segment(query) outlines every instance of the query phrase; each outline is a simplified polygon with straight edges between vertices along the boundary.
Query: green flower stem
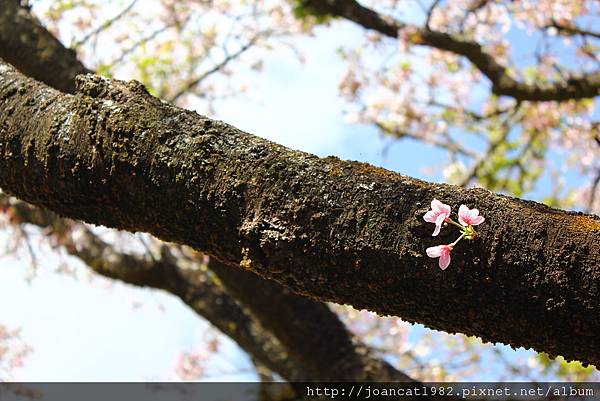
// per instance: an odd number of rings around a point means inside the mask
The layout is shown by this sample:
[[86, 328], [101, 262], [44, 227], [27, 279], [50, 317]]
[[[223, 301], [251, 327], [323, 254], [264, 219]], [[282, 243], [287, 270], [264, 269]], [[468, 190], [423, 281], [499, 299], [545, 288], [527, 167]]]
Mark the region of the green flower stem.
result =
[[457, 227], [461, 230], [462, 234], [461, 239], [464, 235], [465, 238], [469, 240], [473, 240], [477, 237], [477, 233], [474, 228], [474, 227], [470, 225], [466, 227], [456, 222], [449, 218], [448, 217], [445, 221]]
[[463, 231], [465, 231], [466, 227], [465, 227], [449, 218], [448, 217], [445, 221], [456, 226], [462, 230]]
[[466, 233], [464, 231], [459, 238], [457, 240], [450, 244], [450, 248], [451, 247], [453, 248], [464, 236], [465, 238]]

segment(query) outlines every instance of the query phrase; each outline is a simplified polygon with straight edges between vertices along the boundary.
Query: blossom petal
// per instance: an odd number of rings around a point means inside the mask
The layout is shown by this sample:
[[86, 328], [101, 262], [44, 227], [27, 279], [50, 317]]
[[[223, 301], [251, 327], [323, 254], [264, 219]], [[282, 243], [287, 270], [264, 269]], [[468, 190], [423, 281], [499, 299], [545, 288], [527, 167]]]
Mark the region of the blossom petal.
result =
[[449, 215], [451, 212], [451, 207], [448, 205], [444, 204], [440, 201], [436, 199], [433, 199], [431, 203], [431, 209], [439, 213], [443, 213]]
[[484, 222], [485, 220], [486, 219], [482, 216], [475, 216], [471, 221], [471, 225], [478, 225]]
[[466, 205], [462, 204], [464, 205], [460, 205], [458, 213], [459, 218], [458, 219], [460, 224], [464, 226], [470, 225], [466, 222], [469, 220], [469, 209]]
[[443, 207], [443, 203], [436, 199], [433, 199], [431, 203], [431, 209], [434, 211], [441, 211], [442, 207]]
[[470, 209], [465, 205], [461, 205], [458, 212], [459, 218], [459, 223], [464, 226], [474, 225], [478, 225], [484, 222], [486, 220], [481, 216], [479, 216], [479, 209]]
[[442, 253], [442, 249], [440, 246], [436, 246], [434, 247], [430, 247], [426, 249], [426, 252], [429, 257], [433, 258], [440, 257], [440, 256]]
[[435, 222], [436, 225], [441, 226], [445, 220], [446, 220], [447, 216], [443, 214], [441, 214], [437, 216]]
[[451, 213], [451, 207], [449, 205], [443, 204], [442, 205], [442, 212], [448, 217]]
[[426, 222], [435, 223], [438, 213], [432, 210], [429, 210], [423, 217], [423, 218]]
[[439, 265], [440, 269], [445, 270], [449, 265], [451, 260], [450, 253], [448, 250], [442, 252], [439, 261]]
[[443, 214], [439, 214], [441, 215], [437, 216], [436, 221], [435, 220], [436, 227], [432, 236], [437, 236], [439, 233], [441, 229], [442, 225], [446, 218], [447, 217]]
[[423, 218], [426, 222], [435, 223], [436, 227], [432, 235], [433, 236], [437, 236], [441, 229], [443, 223], [447, 218], [448, 220], [451, 210], [450, 206], [444, 204], [436, 199], [432, 199], [431, 206], [432, 210], [426, 212]]

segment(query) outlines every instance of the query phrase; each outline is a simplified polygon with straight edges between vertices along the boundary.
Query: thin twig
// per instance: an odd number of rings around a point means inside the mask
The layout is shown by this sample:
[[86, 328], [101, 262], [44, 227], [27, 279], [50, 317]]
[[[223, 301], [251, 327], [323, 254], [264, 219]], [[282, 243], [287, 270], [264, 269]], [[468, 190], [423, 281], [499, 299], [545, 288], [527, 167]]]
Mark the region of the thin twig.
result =
[[464, 148], [447, 136], [447, 142], [422, 137], [407, 131], [402, 131], [395, 128], [391, 128], [380, 122], [373, 123], [382, 131], [395, 136], [400, 139], [403, 138], [410, 138], [429, 143], [433, 145], [447, 150], [451, 152], [457, 153], [471, 158], [477, 158], [477, 154], [469, 149]]
[[93, 37], [99, 34], [100, 32], [109, 27], [114, 23], [125, 15], [134, 7], [138, 0], [133, 0], [129, 5], [118, 14], [112, 18], [106, 21], [98, 27], [84, 36], [81, 40], [77, 41], [72, 47], [77, 48], [85, 43]]
[[510, 128], [508, 126], [508, 121], [511, 117], [515, 115], [520, 107], [520, 103], [517, 103], [509, 116], [507, 116], [503, 123], [505, 127], [504, 131], [500, 137], [490, 143], [484, 155], [480, 157], [463, 179], [459, 184], [460, 186], [465, 187], [470, 183], [472, 179], [476, 177], [479, 171], [483, 166], [490, 156], [507, 138], [510, 132]]
[[428, 30], [432, 29], [430, 27], [430, 21], [435, 8], [437, 7], [440, 1], [441, 0], [434, 0], [430, 6], [427, 12], [425, 26], [426, 29]]
[[458, 108], [458, 107], [450, 105], [437, 101], [432, 98], [429, 100], [428, 105], [438, 107], [449, 110], [455, 111], [459, 113], [467, 114], [472, 119], [477, 121], [481, 121], [502, 115], [513, 110], [514, 105], [504, 108], [499, 108], [489, 112], [485, 114], [481, 114], [471, 110]]
[[251, 47], [255, 44], [257, 37], [254, 37], [246, 44], [239, 49], [239, 50], [232, 54], [227, 55], [223, 60], [191, 81], [189, 82], [174, 95], [168, 99], [168, 102], [173, 103], [181, 97], [201, 83], [204, 80], [211, 75], [219, 71], [227, 65], [228, 63], [237, 58], [245, 52]]
[[589, 201], [586, 207], [586, 213], [591, 213], [596, 199], [596, 195], [598, 187], [600, 184], [600, 168], [598, 168], [596, 172], [596, 175], [592, 183], [592, 184]]
[[589, 36], [600, 39], [600, 32], [592, 31], [580, 28], [575, 25], [567, 25], [561, 24], [557, 21], [553, 19], [551, 23], [546, 26], [547, 29], [552, 28], [556, 29], [557, 31], [565, 36], [573, 36], [577, 35], [584, 36]]
[[172, 24], [168, 24], [156, 30], [150, 34], [142, 38], [123, 51], [120, 55], [107, 64], [114, 67], [114, 66], [121, 63], [125, 58], [127, 56], [133, 52], [142, 45], [147, 42], [153, 39], [165, 31], [173, 26]]

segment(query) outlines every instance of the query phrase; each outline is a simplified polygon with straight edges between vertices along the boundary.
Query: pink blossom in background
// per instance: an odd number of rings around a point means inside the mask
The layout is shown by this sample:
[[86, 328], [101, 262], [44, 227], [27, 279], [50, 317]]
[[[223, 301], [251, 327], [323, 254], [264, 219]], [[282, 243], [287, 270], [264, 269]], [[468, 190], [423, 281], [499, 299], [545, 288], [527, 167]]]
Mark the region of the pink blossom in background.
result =
[[32, 352], [33, 348], [24, 342], [21, 338], [19, 329], [9, 329], [0, 323], [0, 383], [8, 379], [13, 379], [14, 371], [23, 367], [26, 359]]
[[175, 373], [177, 379], [185, 381], [193, 381], [202, 379], [210, 368], [216, 364], [214, 359], [218, 354], [220, 350], [220, 340], [216, 332], [210, 330], [204, 333], [198, 345], [193, 350], [181, 352], [176, 360]]
[[426, 213], [423, 218], [426, 222], [435, 223], [436, 227], [432, 235], [433, 236], [437, 236], [441, 230], [441, 226], [445, 220], [449, 218], [451, 211], [451, 206], [444, 204], [435, 198], [431, 203], [431, 210]]
[[440, 269], [445, 270], [449, 265], [451, 260], [450, 253], [453, 248], [451, 245], [438, 245], [438, 246], [427, 248], [426, 251], [427, 255], [432, 258], [436, 258], [439, 257], [439, 265]]
[[204, 374], [207, 356], [201, 353], [186, 352], [179, 355], [177, 361], [175, 371], [178, 377], [182, 380], [188, 381], [197, 380]]
[[465, 205], [460, 205], [458, 214], [459, 218], [459, 223], [464, 226], [469, 226], [469, 225], [473, 226], [481, 224], [485, 221], [484, 217], [480, 216], [478, 209], [470, 209]]

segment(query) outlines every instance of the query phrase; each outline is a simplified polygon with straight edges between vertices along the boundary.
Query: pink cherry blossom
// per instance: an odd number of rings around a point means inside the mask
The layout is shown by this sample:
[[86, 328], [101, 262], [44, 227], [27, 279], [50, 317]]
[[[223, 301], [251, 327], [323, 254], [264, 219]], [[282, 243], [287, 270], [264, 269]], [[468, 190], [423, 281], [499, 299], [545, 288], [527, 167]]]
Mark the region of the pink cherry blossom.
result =
[[426, 251], [427, 255], [432, 258], [436, 258], [439, 257], [439, 265], [440, 269], [445, 270], [449, 265], [451, 260], [450, 253], [453, 249], [452, 245], [437, 245], [439, 246], [431, 247], [427, 248]]
[[449, 218], [451, 211], [451, 206], [444, 204], [437, 199], [433, 199], [431, 203], [431, 210], [426, 213], [423, 218], [426, 222], [435, 223], [436, 227], [432, 235], [432, 236], [436, 236], [440, 233], [441, 225]]
[[465, 205], [460, 205], [458, 213], [459, 219], [459, 223], [465, 226], [469, 226], [469, 225], [473, 226], [478, 225], [484, 222], [484, 217], [480, 216], [478, 209], [470, 209]]

